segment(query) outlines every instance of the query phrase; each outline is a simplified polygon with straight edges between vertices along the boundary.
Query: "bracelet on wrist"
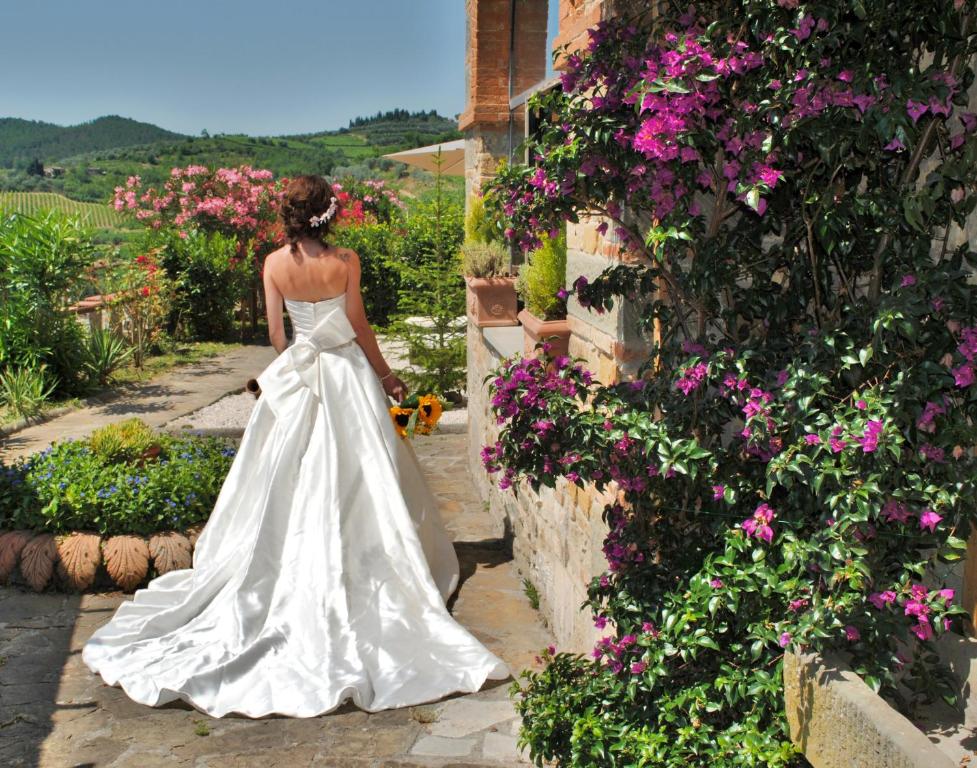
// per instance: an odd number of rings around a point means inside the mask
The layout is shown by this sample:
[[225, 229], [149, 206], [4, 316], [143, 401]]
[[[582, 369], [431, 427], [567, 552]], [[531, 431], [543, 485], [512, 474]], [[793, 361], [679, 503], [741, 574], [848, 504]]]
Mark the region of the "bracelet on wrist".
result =
[[381, 377], [380, 378], [380, 382], [384, 381], [395, 374], [394, 373], [391, 369], [387, 374]]

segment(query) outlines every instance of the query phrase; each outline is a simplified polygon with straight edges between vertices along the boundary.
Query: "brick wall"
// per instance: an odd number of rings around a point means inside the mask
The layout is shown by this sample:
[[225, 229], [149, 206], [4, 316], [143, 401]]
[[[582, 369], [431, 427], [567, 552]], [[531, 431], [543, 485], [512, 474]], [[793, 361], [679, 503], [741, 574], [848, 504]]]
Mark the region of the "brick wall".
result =
[[459, 119], [459, 129], [466, 133], [466, 191], [469, 195], [480, 189], [482, 181], [493, 173], [500, 159], [508, 157], [510, 147], [518, 145], [524, 133], [524, 115], [522, 109], [510, 114], [509, 99], [544, 78], [548, 53], [545, 49], [547, 25], [547, 0], [467, 0], [466, 93], [466, 107]]

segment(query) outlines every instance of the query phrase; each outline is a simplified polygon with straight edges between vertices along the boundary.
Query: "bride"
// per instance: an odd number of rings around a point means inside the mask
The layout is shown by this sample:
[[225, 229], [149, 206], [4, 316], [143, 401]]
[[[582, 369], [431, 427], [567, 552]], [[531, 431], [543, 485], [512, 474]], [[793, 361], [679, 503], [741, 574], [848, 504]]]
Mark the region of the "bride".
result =
[[[119, 685], [135, 701], [155, 707], [179, 698], [217, 718], [234, 711], [253, 718], [273, 713], [307, 718], [331, 711], [349, 699], [369, 712], [433, 701], [450, 693], [478, 691], [487, 678], [508, 678], [508, 667], [451, 617], [444, 604], [458, 584], [460, 566], [410, 444], [399, 438], [389, 416], [387, 394], [401, 401], [406, 389], [386, 364], [364, 312], [357, 254], [325, 243], [339, 210], [329, 184], [317, 176], [302, 176], [289, 183], [280, 213], [290, 244], [268, 255], [263, 273], [271, 341], [279, 355], [258, 378], [262, 393], [252, 412], [235, 459], [193, 554], [192, 568], [167, 572], [136, 592], [83, 646], [83, 661], [110, 685]], [[294, 328], [294, 343], [287, 347], [282, 318], [283, 301]]]

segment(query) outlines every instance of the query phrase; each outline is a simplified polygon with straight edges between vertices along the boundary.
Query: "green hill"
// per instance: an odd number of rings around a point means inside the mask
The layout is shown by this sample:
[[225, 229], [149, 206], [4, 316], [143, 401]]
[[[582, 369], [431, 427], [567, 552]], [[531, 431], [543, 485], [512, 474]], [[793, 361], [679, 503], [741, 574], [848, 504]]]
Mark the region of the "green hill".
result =
[[99, 203], [79, 202], [54, 193], [28, 192], [0, 192], [0, 211], [11, 211], [32, 216], [43, 210], [58, 210], [71, 215], [78, 215], [90, 226], [101, 229], [107, 229], [123, 226], [126, 222], [125, 217], [107, 204]]
[[102, 150], [139, 145], [181, 138], [180, 134], [168, 131], [151, 124], [117, 116], [105, 116], [87, 123], [73, 126], [61, 126], [49, 123], [12, 118], [0, 118], [0, 165], [10, 167], [25, 165], [35, 159], [45, 162], [55, 162], [70, 156]]
[[365, 175], [393, 179], [406, 171], [402, 165], [381, 158], [382, 154], [460, 137], [455, 121], [431, 111], [412, 112], [397, 109], [351, 120], [348, 127], [337, 130], [278, 137], [253, 137], [245, 135], [184, 136], [126, 118], [104, 117], [79, 126], [65, 127], [13, 118], [0, 118], [0, 192], [56, 193], [78, 201], [105, 203], [129, 175], [140, 175], [146, 185], [162, 185], [172, 167], [198, 164], [216, 168], [246, 164], [271, 170], [278, 177], [309, 173], [328, 175]]

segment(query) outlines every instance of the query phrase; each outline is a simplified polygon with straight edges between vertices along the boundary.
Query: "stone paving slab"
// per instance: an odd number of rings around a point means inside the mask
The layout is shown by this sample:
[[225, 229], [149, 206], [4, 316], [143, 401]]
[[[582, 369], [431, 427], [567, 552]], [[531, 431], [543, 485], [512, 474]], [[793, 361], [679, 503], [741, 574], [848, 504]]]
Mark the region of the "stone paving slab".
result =
[[48, 421], [26, 428], [0, 439], [0, 459], [7, 461], [42, 450], [56, 440], [81, 439], [100, 426], [137, 416], [155, 428], [208, 405], [229, 393], [243, 390], [246, 381], [260, 373], [277, 356], [272, 346], [242, 345], [224, 354], [174, 369], [148, 382], [129, 386], [107, 400], [74, 410]]
[[[507, 691], [512, 681], [491, 681], [478, 693], [453, 696], [427, 705], [368, 714], [348, 704], [331, 714], [301, 719], [274, 716], [254, 720], [235, 714], [216, 720], [179, 701], [155, 709], [132, 702], [119, 688], [108, 687], [80, 661], [83, 642], [129, 597], [118, 592], [78, 595], [35, 593], [16, 587], [0, 587], [0, 766], [15, 768], [164, 768], [252, 768], [515, 768], [529, 763], [516, 747], [519, 720]], [[462, 585], [451, 606], [454, 616], [506, 662], [515, 673], [534, 664], [535, 654], [553, 640], [524, 596], [514, 564], [491, 529], [490, 519], [476, 495], [467, 469], [465, 435], [451, 434], [417, 438], [413, 444], [433, 490], [440, 496], [445, 523], [455, 539], [462, 570]]]

